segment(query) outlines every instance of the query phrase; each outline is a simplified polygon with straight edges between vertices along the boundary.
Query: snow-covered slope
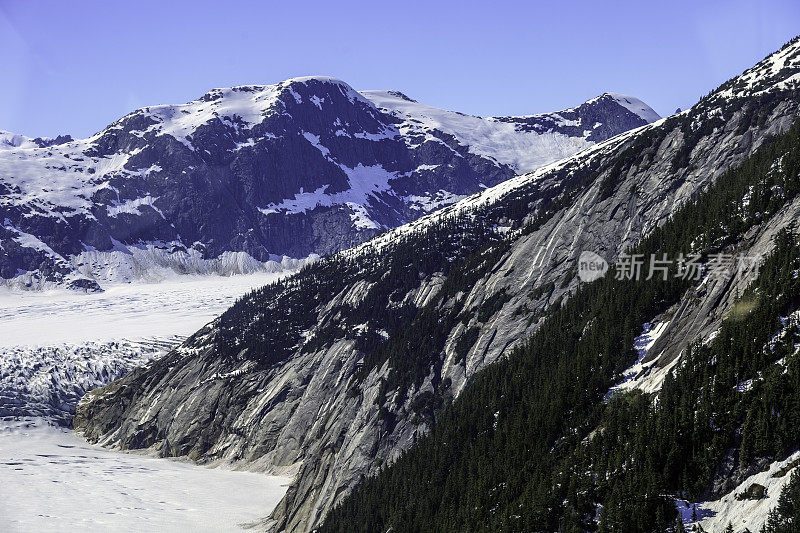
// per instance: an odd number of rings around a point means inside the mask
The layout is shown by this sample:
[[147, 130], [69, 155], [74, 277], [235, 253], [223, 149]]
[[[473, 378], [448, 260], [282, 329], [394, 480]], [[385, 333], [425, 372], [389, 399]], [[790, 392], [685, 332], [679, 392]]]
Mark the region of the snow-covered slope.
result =
[[[800, 463], [800, 452], [796, 452], [787, 458], [768, 464], [764, 470], [749, 477], [727, 494], [717, 500], [702, 502], [689, 502], [682, 500], [676, 501], [676, 508], [680, 514], [684, 523], [688, 528], [694, 525], [700, 526], [707, 532], [722, 532], [730, 524], [737, 531], [759, 532], [767, 521], [770, 511], [774, 509], [783, 489], [788, 483], [793, 472]], [[752, 491], [754, 487], [763, 487], [763, 497], [747, 497], [748, 491]]]
[[[797, 67], [800, 62], [800, 51], [796, 43], [792, 43], [766, 58], [739, 76], [728, 81], [720, 89], [710, 96], [714, 99], [726, 99], [758, 96], [771, 92], [800, 88], [800, 75], [797, 71]], [[775, 80], [779, 80], [776, 84]]]
[[[117, 274], [122, 255], [141, 256], [140, 250], [156, 250], [156, 255], [185, 254], [197, 260], [213, 261], [227, 253], [243, 253], [234, 263], [224, 258], [215, 264], [189, 268], [190, 272], [238, 273], [241, 265], [246, 270], [275, 270], [275, 262], [338, 251], [526, 171], [579, 151], [589, 145], [643, 124], [656, 117], [614, 96], [604, 95], [575, 108], [556, 113], [526, 117], [479, 118], [423, 106], [393, 92], [357, 92], [340, 79], [318, 76], [290, 79], [278, 84], [216, 89], [186, 104], [150, 106], [133, 112], [87, 139], [36, 139], [0, 132], [0, 278], [17, 288], [42, 288], [60, 284], [91, 291]], [[85, 261], [82, 254], [120, 252], [104, 261]], [[185, 262], [181, 257], [162, 261], [178, 273]], [[148, 271], [139, 277], [153, 278]]]
[[607, 93], [603, 96], [608, 96], [631, 112], [640, 117], [648, 123], [657, 121], [661, 118], [653, 109], [641, 100], [633, 96], [617, 93]]
[[516, 117], [481, 117], [440, 109], [417, 102], [397, 91], [363, 91], [364, 95], [377, 106], [402, 120], [398, 128], [408, 143], [419, 143], [434, 137], [432, 132], [440, 131], [453, 136], [459, 143], [468, 147], [470, 152], [511, 167], [518, 173], [529, 172], [574, 153], [608, 137], [601, 128], [608, 128], [617, 123], [627, 125], [639, 118], [642, 124], [653, 122], [661, 117], [639, 99], [623, 95], [608, 93], [593, 99], [578, 107], [554, 113]]
[[6, 131], [0, 130], [0, 150], [23, 148], [27, 148], [46, 147], [66, 142], [72, 139], [70, 136], [59, 136], [56, 138], [32, 138]]
[[9, 132], [0, 130], [0, 150], [4, 150], [18, 148], [32, 148], [38, 146], [29, 138], [18, 134], [14, 134]]

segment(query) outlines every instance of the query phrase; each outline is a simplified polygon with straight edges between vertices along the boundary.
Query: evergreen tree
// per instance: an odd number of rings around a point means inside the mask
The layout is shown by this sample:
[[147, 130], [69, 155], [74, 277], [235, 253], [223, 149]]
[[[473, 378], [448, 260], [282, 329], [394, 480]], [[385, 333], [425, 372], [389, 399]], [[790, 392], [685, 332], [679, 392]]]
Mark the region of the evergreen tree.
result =
[[795, 468], [791, 475], [789, 483], [783, 488], [776, 508], [771, 511], [768, 518], [767, 523], [762, 530], [766, 533], [795, 533], [800, 532], [800, 469]]

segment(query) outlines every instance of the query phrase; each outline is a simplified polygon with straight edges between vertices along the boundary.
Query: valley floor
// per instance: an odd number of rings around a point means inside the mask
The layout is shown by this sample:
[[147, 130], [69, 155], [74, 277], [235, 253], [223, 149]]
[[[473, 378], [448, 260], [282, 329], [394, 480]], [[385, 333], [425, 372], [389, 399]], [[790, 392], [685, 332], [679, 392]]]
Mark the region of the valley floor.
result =
[[286, 491], [291, 478], [199, 466], [140, 455], [120, 453], [89, 445], [71, 430], [55, 424], [68, 422], [81, 395], [160, 354], [207, 323], [247, 292], [287, 274], [257, 274], [233, 276], [177, 276], [160, 283], [113, 284], [100, 294], [83, 294], [61, 291], [18, 293], [0, 290], [0, 416], [0, 452], [0, 531], [233, 531], [269, 515]]
[[290, 478], [209, 468], [152, 457], [114, 452], [90, 445], [69, 430], [50, 426], [40, 422], [5, 422], [0, 431], [0, 531], [10, 532], [91, 531], [197, 531], [220, 532], [241, 530], [241, 525], [261, 519], [275, 507], [286, 491]]
[[0, 348], [21, 345], [48, 345], [89, 341], [128, 340], [191, 334], [226, 309], [240, 296], [291, 273], [262, 273], [230, 276], [202, 275], [175, 276], [159, 283], [129, 283], [109, 285], [103, 293], [86, 294], [63, 290], [16, 292], [0, 288]]

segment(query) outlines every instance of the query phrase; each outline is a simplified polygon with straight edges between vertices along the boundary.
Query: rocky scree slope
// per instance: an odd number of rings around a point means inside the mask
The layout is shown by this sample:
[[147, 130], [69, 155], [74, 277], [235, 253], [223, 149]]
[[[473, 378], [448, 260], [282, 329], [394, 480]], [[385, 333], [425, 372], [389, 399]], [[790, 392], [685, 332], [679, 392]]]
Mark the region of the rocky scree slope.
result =
[[523, 117], [480, 118], [424, 106], [397, 92], [358, 93], [341, 80], [323, 77], [296, 78], [274, 85], [216, 89], [187, 104], [151, 106], [134, 111], [88, 139], [32, 139], [0, 132], [0, 279], [18, 288], [39, 288], [54, 284], [90, 290], [107, 281], [125, 281], [154, 275], [159, 266], [181, 273], [238, 273], [282, 266], [263, 262], [328, 254], [351, 246], [479, 190], [579, 151], [587, 146], [656, 119], [657, 115], [637, 98], [606, 94], [575, 108], [556, 113]]
[[75, 426], [92, 441], [122, 448], [150, 448], [165, 456], [188, 456], [196, 460], [245, 462], [268, 471], [298, 470], [294, 483], [266, 525], [283, 531], [309, 531], [365, 476], [394, 460], [435, 423], [435, 414], [463, 389], [468, 378], [506, 353], [536, 330], [548, 308], [557, 307], [577, 286], [574, 264], [582, 250], [596, 251], [610, 260], [664, 222], [674, 209], [738, 165], [773, 136], [788, 129], [798, 115], [799, 44], [795, 41], [703, 99], [688, 111], [610, 139], [572, 157], [511, 180], [307, 268], [291, 278], [250, 294], [168, 356], [87, 396], [76, 413]]

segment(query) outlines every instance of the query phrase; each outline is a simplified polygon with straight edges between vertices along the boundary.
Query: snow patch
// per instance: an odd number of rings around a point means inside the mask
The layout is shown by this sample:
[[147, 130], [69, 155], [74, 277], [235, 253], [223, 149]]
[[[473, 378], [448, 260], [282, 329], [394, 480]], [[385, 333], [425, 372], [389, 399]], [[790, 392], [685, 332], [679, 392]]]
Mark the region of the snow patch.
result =
[[128, 214], [139, 215], [141, 214], [140, 207], [144, 206], [148, 206], [157, 212], [163, 220], [165, 218], [161, 210], [154, 206], [154, 201], [159, 198], [148, 195], [147, 196], [141, 197], [135, 199], [127, 200], [121, 203], [116, 202], [112, 205], [107, 206], [107, 214], [111, 217], [116, 217], [120, 214]]
[[[698, 524], [707, 532], [723, 531], [730, 522], [736, 532], [748, 529], [752, 532], [758, 532], [766, 522], [769, 512], [776, 506], [782, 489], [789, 481], [791, 475], [800, 459], [800, 450], [786, 459], [772, 463], [767, 470], [749, 477], [728, 494], [717, 500], [705, 502], [691, 503], [681, 500], [676, 501], [676, 507], [685, 525]], [[741, 497], [755, 484], [763, 486], [765, 490], [765, 497], [758, 499], [749, 499]], [[698, 519], [693, 521], [693, 510]]]
[[655, 343], [666, 331], [669, 321], [664, 321], [655, 325], [648, 323], [644, 324], [642, 333], [634, 339], [634, 348], [637, 352], [638, 356], [636, 361], [633, 365], [623, 372], [623, 381], [611, 388], [610, 393], [623, 392], [639, 389], [646, 393], [658, 392], [664, 379], [680, 358], [678, 356], [664, 368], [654, 369], [657, 357], [646, 363], [642, 362]]
[[365, 207], [354, 202], [349, 202], [346, 204], [352, 211], [351, 220], [357, 229], [379, 229], [380, 227], [375, 221], [370, 218]]
[[[375, 194], [390, 190], [389, 181], [394, 178], [398, 177], [396, 172], [389, 172], [379, 165], [366, 166], [359, 163], [354, 169], [340, 164], [339, 166], [347, 175], [350, 188], [344, 191], [330, 194], [326, 192], [329, 186], [324, 185], [311, 192], [300, 191], [293, 198], [258, 209], [261, 213], [267, 215], [279, 213], [286, 214], [295, 214], [304, 213], [321, 206], [328, 207], [338, 205], [347, 205], [353, 213], [352, 219], [357, 228], [367, 227], [374, 228], [381, 227], [369, 217], [369, 207], [376, 198]], [[312, 144], [315, 136], [310, 135]]]
[[411, 195], [405, 198], [406, 203], [409, 209], [426, 212], [430, 212], [447, 205], [453, 204], [467, 197], [466, 195], [458, 195], [442, 189], [438, 191], [433, 195]]

